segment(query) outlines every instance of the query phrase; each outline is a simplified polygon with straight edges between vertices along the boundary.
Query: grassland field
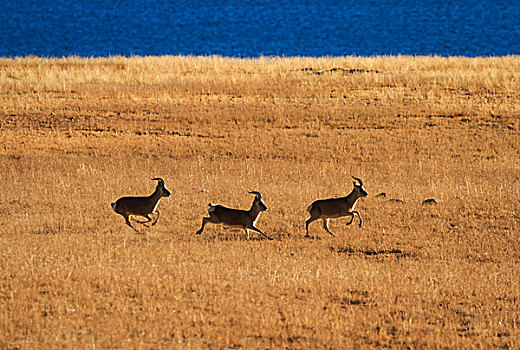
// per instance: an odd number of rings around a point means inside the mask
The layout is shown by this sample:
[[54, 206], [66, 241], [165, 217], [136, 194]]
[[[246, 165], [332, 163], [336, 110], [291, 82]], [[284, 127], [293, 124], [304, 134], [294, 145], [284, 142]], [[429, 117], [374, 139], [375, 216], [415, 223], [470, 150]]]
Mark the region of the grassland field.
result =
[[[520, 58], [407, 57], [271, 58], [178, 57], [43, 58], [31, 57], [0, 60], [0, 349], [159, 349], [163, 348], [208, 349], [488, 348], [520, 349]], [[332, 238], [317, 221], [310, 226], [311, 238], [305, 238], [306, 207], [315, 199], [347, 195], [352, 189], [351, 174], [362, 179], [369, 195], [356, 205], [364, 219], [363, 227], [345, 226], [346, 218], [331, 220]], [[261, 215], [256, 225], [275, 239], [271, 242], [252, 232], [249, 239], [240, 231], [209, 224], [202, 235], [195, 235], [210, 202], [246, 209], [254, 199], [247, 191], [260, 191], [269, 210]], [[159, 222], [150, 229], [139, 225], [140, 233], [132, 231], [109, 205], [123, 195], [150, 195], [155, 188], [154, 177], [162, 177], [173, 196], [161, 200]], [[422, 204], [431, 197], [438, 203]]]

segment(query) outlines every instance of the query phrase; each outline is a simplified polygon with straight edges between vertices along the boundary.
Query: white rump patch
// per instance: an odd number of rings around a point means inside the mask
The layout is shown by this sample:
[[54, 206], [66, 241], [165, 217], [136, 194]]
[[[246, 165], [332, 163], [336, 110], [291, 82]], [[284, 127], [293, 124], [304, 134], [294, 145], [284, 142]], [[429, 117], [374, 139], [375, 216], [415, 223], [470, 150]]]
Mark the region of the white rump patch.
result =
[[210, 203], [210, 208], [209, 206], [208, 213], [210, 214], [214, 212], [216, 208], [216, 207], [215, 205]]
[[116, 207], [116, 203], [114, 202], [115, 203], [111, 203], [111, 206], [114, 211], [115, 211]]

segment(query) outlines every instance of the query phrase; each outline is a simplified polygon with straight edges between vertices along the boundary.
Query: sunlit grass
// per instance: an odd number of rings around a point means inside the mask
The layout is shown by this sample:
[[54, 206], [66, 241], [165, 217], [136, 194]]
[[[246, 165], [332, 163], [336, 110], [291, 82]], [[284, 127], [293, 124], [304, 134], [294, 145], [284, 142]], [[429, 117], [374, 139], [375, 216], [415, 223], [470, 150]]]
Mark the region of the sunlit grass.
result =
[[[0, 59], [0, 348], [263, 348], [448, 347], [517, 348], [519, 335], [520, 261], [520, 60], [516, 56], [492, 58], [384, 57], [226, 59], [221, 57], [42, 58]], [[331, 220], [332, 239], [316, 221], [309, 228], [314, 239], [304, 239], [306, 208], [314, 199], [345, 195], [352, 189], [351, 175], [362, 178], [369, 195], [357, 204], [365, 225], [345, 227], [345, 219]], [[253, 233], [248, 241], [243, 233], [208, 224], [202, 236], [195, 235], [210, 202], [249, 209], [252, 190], [261, 192], [270, 211], [263, 213], [256, 225], [276, 240], [271, 242]], [[156, 176], [163, 177], [173, 196], [160, 202], [161, 216], [156, 226], [136, 235], [109, 206], [122, 195], [148, 195], [154, 190]], [[438, 204], [422, 205], [427, 198], [434, 198]]]

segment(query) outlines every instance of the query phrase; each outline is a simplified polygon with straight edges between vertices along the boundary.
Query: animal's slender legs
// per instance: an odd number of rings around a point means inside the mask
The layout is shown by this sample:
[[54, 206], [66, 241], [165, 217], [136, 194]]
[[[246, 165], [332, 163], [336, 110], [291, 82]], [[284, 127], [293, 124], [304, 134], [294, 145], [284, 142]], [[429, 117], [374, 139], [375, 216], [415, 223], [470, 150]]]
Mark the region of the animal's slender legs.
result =
[[328, 226], [329, 218], [325, 219], [324, 217], [323, 222], [323, 226], [326, 231], [332, 236], [334, 237], [334, 234], [329, 230]]
[[201, 228], [196, 232], [196, 234], [200, 234], [202, 233], [205, 226], [208, 221], [209, 223], [211, 219], [208, 217], [203, 217], [202, 224]]

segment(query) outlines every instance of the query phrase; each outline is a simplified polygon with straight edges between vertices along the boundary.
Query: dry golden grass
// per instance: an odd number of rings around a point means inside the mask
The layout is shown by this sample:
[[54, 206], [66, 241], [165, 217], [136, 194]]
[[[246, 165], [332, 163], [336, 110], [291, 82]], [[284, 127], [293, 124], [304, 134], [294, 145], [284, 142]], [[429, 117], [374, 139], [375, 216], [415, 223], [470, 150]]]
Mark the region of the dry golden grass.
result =
[[[498, 58], [386, 57], [228, 59], [217, 57], [138, 57], [132, 58], [0, 59], [0, 348], [210, 348], [214, 349], [287, 348], [291, 349], [380, 347], [441, 348], [520, 348], [520, 59], [514, 56]], [[352, 188], [350, 174], [363, 178], [369, 195], [357, 205], [364, 219], [364, 227], [344, 226], [345, 218], [330, 221], [336, 238], [330, 237], [317, 222], [309, 226], [314, 239], [304, 239], [307, 206], [315, 199], [347, 194]], [[241, 208], [250, 207], [250, 190], [261, 191], [270, 210], [259, 218], [258, 227], [276, 239], [269, 242], [252, 233], [249, 241], [242, 232], [209, 225], [202, 236], [195, 235], [209, 201]], [[153, 192], [155, 176], [162, 176], [173, 195], [159, 204], [162, 215], [156, 226], [136, 235], [108, 205], [122, 195], [146, 195]], [[436, 198], [437, 205], [421, 205], [426, 198]], [[387, 198], [375, 196], [386, 191]]]

